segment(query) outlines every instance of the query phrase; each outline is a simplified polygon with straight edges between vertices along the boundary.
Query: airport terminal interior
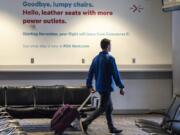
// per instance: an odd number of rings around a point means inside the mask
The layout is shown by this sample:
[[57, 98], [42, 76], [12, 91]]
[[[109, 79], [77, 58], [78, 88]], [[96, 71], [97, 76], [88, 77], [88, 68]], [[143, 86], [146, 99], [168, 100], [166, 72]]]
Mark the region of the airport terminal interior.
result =
[[0, 135], [110, 135], [118, 134], [123, 135], [180, 135], [180, 23], [180, 0], [84, 0], [3, 0], [0, 5]]

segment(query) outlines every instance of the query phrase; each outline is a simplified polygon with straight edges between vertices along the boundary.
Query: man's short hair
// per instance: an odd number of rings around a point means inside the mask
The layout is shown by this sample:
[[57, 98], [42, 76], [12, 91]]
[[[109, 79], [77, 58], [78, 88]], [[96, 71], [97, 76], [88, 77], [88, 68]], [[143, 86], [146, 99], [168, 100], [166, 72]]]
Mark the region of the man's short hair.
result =
[[101, 47], [103, 50], [108, 48], [108, 46], [109, 46], [111, 41], [108, 39], [105, 38], [101, 40]]

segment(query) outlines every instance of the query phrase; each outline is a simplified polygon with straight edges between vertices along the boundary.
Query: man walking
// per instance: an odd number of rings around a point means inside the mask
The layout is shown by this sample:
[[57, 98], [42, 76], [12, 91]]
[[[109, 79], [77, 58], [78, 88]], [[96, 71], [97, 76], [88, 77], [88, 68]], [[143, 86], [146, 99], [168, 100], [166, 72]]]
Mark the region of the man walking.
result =
[[[123, 92], [124, 86], [121, 80], [115, 60], [116, 59], [107, 52], [110, 52], [111, 50], [111, 41], [108, 39], [102, 39], [101, 42], [101, 47], [102, 51], [94, 58], [90, 67], [86, 84], [87, 86], [91, 91], [93, 93], [97, 91], [100, 95], [101, 100], [100, 107], [91, 115], [85, 120], [83, 122], [81, 119], [80, 124], [80, 126], [83, 132], [86, 133], [87, 133], [88, 125], [99, 116], [105, 112], [106, 114], [107, 123], [109, 130], [110, 133], [121, 133], [122, 131], [115, 128], [113, 123], [112, 116], [113, 106], [111, 98], [111, 92], [115, 90], [114, 89], [115, 83], [120, 89], [120, 94], [123, 95], [124, 95], [124, 90]], [[96, 91], [95, 88], [94, 90], [92, 85], [93, 77], [95, 77], [96, 85]]]

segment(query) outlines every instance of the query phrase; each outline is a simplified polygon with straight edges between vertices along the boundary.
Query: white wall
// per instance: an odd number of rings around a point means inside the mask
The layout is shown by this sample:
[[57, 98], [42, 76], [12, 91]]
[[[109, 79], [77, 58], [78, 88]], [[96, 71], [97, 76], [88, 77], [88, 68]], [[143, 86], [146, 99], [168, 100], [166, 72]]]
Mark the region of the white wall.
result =
[[[171, 14], [161, 12], [161, 0], [116, 0], [115, 4], [107, 4], [110, 6], [116, 7], [116, 12], [120, 12], [120, 16], [117, 20], [111, 19], [114, 21], [124, 22], [118, 27], [123, 29], [128, 28], [125, 30], [131, 31], [132, 38], [124, 40], [117, 38], [113, 38], [113, 43], [116, 47], [114, 45], [113, 53], [117, 60], [118, 64], [123, 65], [132, 65], [132, 58], [137, 58], [137, 64], [144, 65], [160, 65], [166, 64], [168, 65], [172, 63], [171, 58]], [[0, 65], [9, 65], [13, 67], [12, 65], [26, 65], [30, 64], [29, 57], [35, 57], [35, 65], [42, 64], [63, 64], [79, 64], [78, 58], [84, 57], [88, 59], [88, 65], [93, 57], [98, 51], [97, 46], [101, 38], [92, 38], [88, 39], [88, 43], [92, 44], [92, 52], [89, 54], [89, 50], [83, 51], [79, 50], [66, 52], [67, 51], [61, 52], [63, 50], [56, 50], [52, 49], [48, 50], [36, 49], [23, 49], [22, 45], [24, 41], [32, 43], [36, 42], [35, 38], [25, 40], [22, 35], [23, 26], [19, 27], [16, 11], [19, 10], [18, 0], [6, 0], [0, 3], [0, 18], [5, 18], [0, 21], [0, 51], [1, 49], [0, 58]], [[155, 79], [145, 79], [125, 79], [126, 93], [125, 97], [119, 96], [118, 91], [113, 94], [114, 109], [118, 110], [157, 110], [167, 108], [172, 96], [172, 82], [171, 78], [161, 79], [163, 78]], [[71, 79], [67, 80], [36, 80], [36, 78], [32, 78], [32, 80], [24, 80], [23, 78], [19, 80], [11, 80], [9, 77], [9, 80], [0, 80], [0, 85], [51, 85], [55, 84], [74, 85], [78, 85], [85, 84], [85, 80], [75, 80]], [[142, 4], [145, 9], [141, 14], [137, 13], [132, 13], [129, 9], [132, 4]], [[178, 20], [177, 20], [174, 26], [174, 34], [179, 33]], [[177, 34], [176, 42], [174, 45], [178, 44], [180, 39]], [[175, 73], [179, 72], [177, 63], [175, 66]], [[54, 41], [59, 42], [61, 39], [56, 40], [50, 39], [48, 42]], [[179, 15], [174, 14], [175, 20], [178, 19]], [[45, 27], [37, 26], [37, 28], [43, 29]], [[72, 37], [72, 41], [79, 41], [80, 39], [76, 40]], [[46, 39], [43, 43], [49, 39], [43, 38], [42, 40]], [[29, 26], [24, 29], [29, 30]], [[177, 51], [176, 56], [180, 55]], [[178, 80], [175, 85], [179, 84]], [[60, 57], [62, 53], [64, 57]], [[52, 26], [47, 29], [52, 29]], [[177, 79], [179, 76], [175, 76]], [[176, 61], [178, 61], [177, 57]]]
[[173, 13], [173, 33], [172, 31], [173, 35], [173, 78], [174, 90], [174, 94], [180, 94], [180, 11], [177, 11]]
[[[97, 11], [100, 10], [112, 11], [114, 12], [113, 16], [67, 16], [62, 18], [67, 19], [68, 23], [63, 25], [61, 24], [57, 25], [49, 24], [39, 24], [35, 25], [35, 29], [32, 29], [31, 25], [22, 25], [22, 18], [51, 18], [52, 16], [35, 16], [31, 15], [27, 16], [22, 16], [22, 10], [25, 9], [32, 10], [30, 9], [40, 10], [43, 8], [26, 8], [21, 5], [24, 0], [6, 0], [1, 2], [0, 7], [0, 45], [1, 43], [0, 50], [1, 50], [0, 57], [0, 65], [30, 65], [30, 57], [35, 58], [35, 65], [82, 65], [81, 60], [83, 57], [86, 61], [87, 65], [91, 63], [92, 59], [100, 50], [99, 43], [102, 38], [107, 37], [112, 40], [112, 52], [115, 57], [118, 64], [123, 65], [132, 65], [132, 58], [136, 58], [136, 64], [143, 65], [150, 65], [171, 64], [171, 13], [163, 13], [161, 9], [161, 0], [112, 0], [110, 5], [108, 0], [89, 1], [94, 4], [94, 8], [72, 8], [67, 10], [85, 10], [92, 9]], [[71, 36], [61, 37], [41, 36], [37, 37], [31, 36], [23, 36], [23, 32], [80, 32], [128, 32], [128, 36]], [[89, 48], [41, 48], [24, 48], [23, 45], [42, 45], [65, 44], [81, 44], [90, 45]], [[134, 14], [130, 8], [134, 5], [144, 8], [141, 12], [136, 11]], [[45, 10], [66, 10], [61, 8], [45, 8]], [[67, 0], [53, 0], [59, 2], [67, 2]], [[44, 0], [41, 2], [51, 2], [50, 0]], [[61, 18], [61, 16], [54, 16], [52, 17]], [[36, 0], [27, 2], [36, 2]], [[76, 1], [82, 2], [81, 0]]]

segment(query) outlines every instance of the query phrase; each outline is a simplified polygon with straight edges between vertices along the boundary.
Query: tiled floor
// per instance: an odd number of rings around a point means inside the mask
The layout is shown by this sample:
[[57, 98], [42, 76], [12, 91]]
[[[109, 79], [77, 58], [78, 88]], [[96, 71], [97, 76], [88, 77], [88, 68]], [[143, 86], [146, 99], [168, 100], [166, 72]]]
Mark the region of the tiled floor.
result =
[[[122, 129], [123, 129], [123, 131], [122, 135], [148, 135], [147, 133], [143, 132], [136, 127], [134, 123], [135, 120], [140, 118], [147, 119], [158, 122], [161, 122], [162, 118], [162, 116], [158, 115], [115, 115], [114, 118], [114, 122], [117, 128]], [[51, 119], [22, 119], [24, 120], [19, 120], [22, 126], [23, 125], [28, 132], [29, 130], [29, 135], [53, 135], [54, 133], [49, 130], [50, 120]], [[90, 125], [89, 130], [89, 135], [107, 135], [108, 133], [106, 122], [104, 116], [102, 116], [96, 120]], [[82, 135], [82, 133], [77, 131], [66, 131], [64, 135]]]

